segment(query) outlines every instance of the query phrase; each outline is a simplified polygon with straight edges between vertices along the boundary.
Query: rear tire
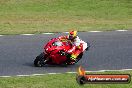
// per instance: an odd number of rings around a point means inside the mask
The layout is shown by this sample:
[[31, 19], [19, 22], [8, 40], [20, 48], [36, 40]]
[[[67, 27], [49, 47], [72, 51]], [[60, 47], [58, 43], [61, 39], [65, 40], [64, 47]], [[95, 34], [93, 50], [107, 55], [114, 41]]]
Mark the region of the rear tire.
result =
[[44, 53], [41, 53], [39, 56], [38, 55], [34, 61], [34, 66], [37, 67], [43, 67], [46, 63], [46, 59], [44, 59]]

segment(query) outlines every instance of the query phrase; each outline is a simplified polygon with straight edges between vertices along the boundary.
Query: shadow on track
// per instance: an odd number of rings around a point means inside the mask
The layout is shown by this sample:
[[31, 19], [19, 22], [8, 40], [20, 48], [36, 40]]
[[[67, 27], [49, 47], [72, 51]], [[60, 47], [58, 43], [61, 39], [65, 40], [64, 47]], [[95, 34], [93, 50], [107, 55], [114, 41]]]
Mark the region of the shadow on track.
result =
[[73, 68], [74, 67], [75, 68], [80, 66], [78, 64], [70, 65], [48, 65], [48, 64], [42, 67], [35, 67], [33, 63], [24, 63], [23, 65], [25, 66], [38, 68], [49, 67], [55, 67], [62, 68], [60, 67], [64, 68], [63, 67]]

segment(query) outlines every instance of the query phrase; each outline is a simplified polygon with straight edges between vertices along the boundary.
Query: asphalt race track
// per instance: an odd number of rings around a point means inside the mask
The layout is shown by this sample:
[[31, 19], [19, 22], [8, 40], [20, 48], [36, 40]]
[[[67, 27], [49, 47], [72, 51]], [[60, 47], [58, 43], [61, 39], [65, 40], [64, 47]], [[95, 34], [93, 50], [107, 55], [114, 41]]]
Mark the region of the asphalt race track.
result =
[[80, 38], [91, 43], [91, 47], [89, 51], [85, 52], [85, 53], [82, 60], [78, 63], [75, 65], [70, 66], [66, 67], [62, 66], [56, 66], [38, 67], [34, 67], [33, 62], [36, 56], [42, 52], [43, 50], [43, 44], [47, 44], [45, 43], [49, 41], [48, 40], [54, 37], [57, 37], [61, 35], [67, 35], [64, 33], [60, 33], [49, 35], [44, 34], [34, 35], [12, 35], [0, 36], [0, 76], [9, 75], [9, 76], [16, 75], [23, 75], [36, 74], [55, 73], [60, 73], [76, 71], [78, 67], [78, 66], [82, 65], [85, 69], [89, 71], [104, 70], [111, 70], [128, 69], [132, 69], [132, 31], [118, 32], [120, 31], [113, 31], [111, 32], [100, 32], [96, 33], [84, 32], [79, 33]]

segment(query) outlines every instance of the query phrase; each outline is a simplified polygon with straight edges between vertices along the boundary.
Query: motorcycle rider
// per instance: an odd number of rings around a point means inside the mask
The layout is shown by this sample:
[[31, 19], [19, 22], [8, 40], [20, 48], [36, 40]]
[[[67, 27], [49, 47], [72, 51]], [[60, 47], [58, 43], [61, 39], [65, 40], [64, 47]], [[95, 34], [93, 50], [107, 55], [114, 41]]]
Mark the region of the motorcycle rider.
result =
[[70, 56], [71, 64], [74, 64], [76, 60], [78, 55], [80, 54], [82, 48], [84, 51], [87, 47], [87, 45], [85, 45], [82, 47], [81, 48], [82, 44], [80, 43], [86, 44], [88, 43], [86, 43], [80, 39], [77, 35], [77, 31], [71, 30], [73, 31], [70, 31], [68, 36], [61, 36], [58, 38], [62, 41], [70, 41], [72, 45], [72, 48], [66, 52], [70, 53], [68, 54], [72, 54]]

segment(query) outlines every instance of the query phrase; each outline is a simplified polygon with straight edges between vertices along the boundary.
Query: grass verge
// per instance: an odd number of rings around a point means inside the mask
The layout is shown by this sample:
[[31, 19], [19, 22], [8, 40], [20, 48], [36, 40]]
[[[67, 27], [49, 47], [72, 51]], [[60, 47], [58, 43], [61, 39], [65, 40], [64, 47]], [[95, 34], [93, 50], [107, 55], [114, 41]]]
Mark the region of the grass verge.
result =
[[57, 32], [68, 31], [69, 28], [75, 28], [79, 31], [91, 31], [89, 30], [105, 31], [121, 29], [132, 29], [132, 0], [82, 0], [34, 0], [0, 0], [0, 34], [19, 34], [30, 33], [34, 33], [53, 32]]
[[[37, 76], [21, 77], [16, 77], [2, 78], [1, 76], [0, 81], [0, 88], [131, 88], [132, 86], [132, 82], [131, 82], [128, 84], [86, 84], [82, 86], [78, 84], [77, 85], [76, 78], [76, 74], [71, 74], [66, 73], [62, 74], [48, 75], [41, 76]], [[132, 71], [123, 71], [125, 72], [121, 71], [109, 71], [107, 72], [98, 72], [95, 74], [128, 74], [132, 75]], [[92, 72], [89, 73], [92, 74]]]

